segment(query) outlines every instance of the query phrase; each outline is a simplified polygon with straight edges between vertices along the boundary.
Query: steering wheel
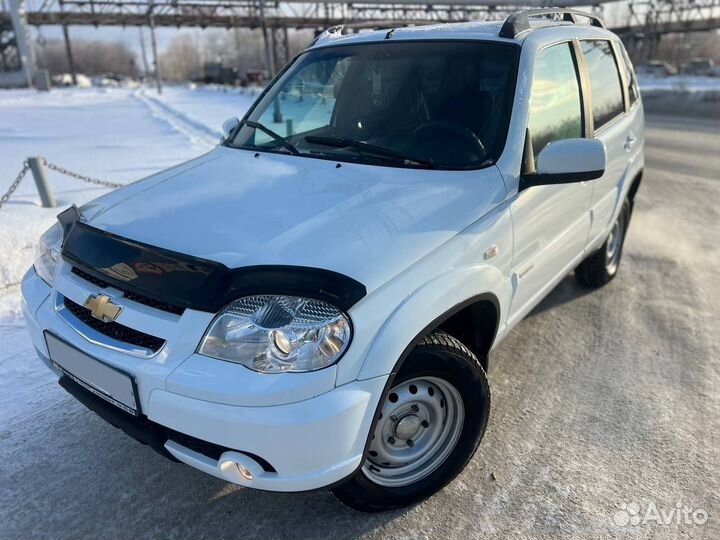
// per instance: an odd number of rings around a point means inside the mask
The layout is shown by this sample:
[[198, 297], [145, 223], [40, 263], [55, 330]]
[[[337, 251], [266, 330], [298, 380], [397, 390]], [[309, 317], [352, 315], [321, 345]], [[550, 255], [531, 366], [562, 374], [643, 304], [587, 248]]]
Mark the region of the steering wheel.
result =
[[[462, 162], [467, 162], [467, 154], [469, 154], [477, 160], [484, 158], [486, 154], [486, 150], [483, 144], [477, 136], [468, 128], [458, 123], [444, 120], [432, 120], [422, 123], [414, 129], [413, 134], [414, 139], [433, 146], [437, 149], [437, 143], [446, 143], [449, 137], [454, 143], [446, 147], [450, 154], [458, 160]], [[464, 157], [460, 157], [460, 153], [466, 154]]]

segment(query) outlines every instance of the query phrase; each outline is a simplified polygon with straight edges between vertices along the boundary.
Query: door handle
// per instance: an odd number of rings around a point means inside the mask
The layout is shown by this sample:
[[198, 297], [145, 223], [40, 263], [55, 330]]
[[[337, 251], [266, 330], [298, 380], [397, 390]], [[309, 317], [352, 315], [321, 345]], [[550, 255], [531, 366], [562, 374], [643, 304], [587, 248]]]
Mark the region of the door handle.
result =
[[631, 134], [626, 137], [623, 147], [624, 146], [625, 151], [628, 151], [632, 149], [637, 140], [635, 136]]

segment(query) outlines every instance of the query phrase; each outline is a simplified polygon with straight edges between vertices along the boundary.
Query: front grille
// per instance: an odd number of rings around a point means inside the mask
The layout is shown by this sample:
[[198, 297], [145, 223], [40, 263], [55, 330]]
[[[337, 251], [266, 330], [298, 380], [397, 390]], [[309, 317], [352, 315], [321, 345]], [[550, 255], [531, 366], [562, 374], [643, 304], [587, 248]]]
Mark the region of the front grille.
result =
[[115, 322], [104, 322], [93, 317], [87, 308], [78, 304], [67, 298], [64, 298], [64, 304], [67, 310], [83, 323], [106, 336], [119, 341], [127, 343], [156, 352], [160, 350], [166, 341], [162, 339], [125, 326]]
[[[185, 308], [169, 304], [165, 302], [159, 301], [137, 293], [126, 291], [119, 287], [113, 285], [113, 287], [123, 290], [123, 296], [128, 299], [156, 309], [179, 315], [183, 314]], [[77, 267], [72, 267], [72, 273], [93, 284], [101, 288], [106, 288], [111, 286], [109, 283], [90, 274]]]

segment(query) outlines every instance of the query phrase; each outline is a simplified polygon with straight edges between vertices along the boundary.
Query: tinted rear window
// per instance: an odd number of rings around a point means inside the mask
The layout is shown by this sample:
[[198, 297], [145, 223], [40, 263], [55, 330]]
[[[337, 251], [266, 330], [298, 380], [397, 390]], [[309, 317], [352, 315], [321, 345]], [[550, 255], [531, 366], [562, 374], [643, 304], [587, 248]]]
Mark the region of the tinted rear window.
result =
[[587, 65], [590, 79], [592, 103], [592, 110], [595, 130], [599, 128], [623, 112], [624, 108], [621, 81], [610, 42], [603, 40], [582, 40], [581, 45]]

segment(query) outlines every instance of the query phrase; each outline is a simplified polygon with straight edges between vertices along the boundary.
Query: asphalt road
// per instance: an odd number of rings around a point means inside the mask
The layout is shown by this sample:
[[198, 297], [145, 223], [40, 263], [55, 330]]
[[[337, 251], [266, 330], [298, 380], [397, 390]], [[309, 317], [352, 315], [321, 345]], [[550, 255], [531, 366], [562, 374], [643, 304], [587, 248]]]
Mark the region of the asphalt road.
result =
[[[720, 538], [720, 306], [720, 178], [720, 128], [717, 120], [653, 114], [648, 117], [647, 172], [638, 199], [619, 277], [601, 291], [589, 293], [576, 286], [571, 275], [495, 350], [490, 367], [493, 408], [488, 432], [469, 468], [443, 492], [414, 508], [378, 515], [363, 515], [345, 508], [328, 493], [276, 494], [245, 490], [167, 461], [115, 430], [66, 395], [44, 371], [32, 368], [36, 361], [28, 342], [9, 338], [23, 328], [0, 327], [0, 347], [5, 358], [12, 356], [12, 377], [0, 382], [0, 538], [211, 538], [532, 538], [536, 539], [581, 538]], [[677, 524], [677, 504], [696, 513]], [[669, 516], [671, 525], [658, 523]]]

